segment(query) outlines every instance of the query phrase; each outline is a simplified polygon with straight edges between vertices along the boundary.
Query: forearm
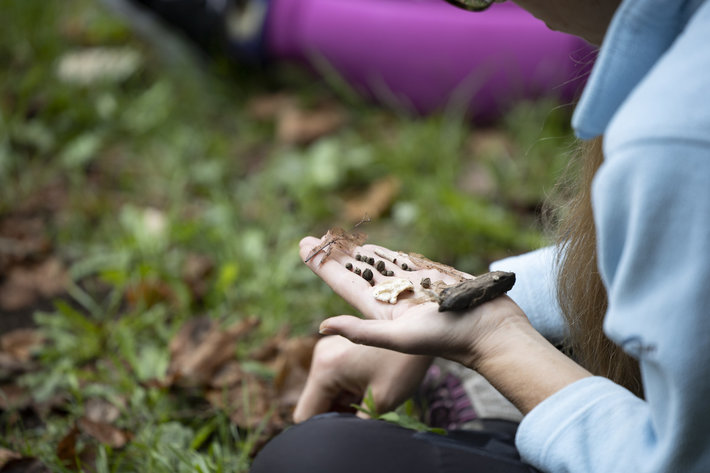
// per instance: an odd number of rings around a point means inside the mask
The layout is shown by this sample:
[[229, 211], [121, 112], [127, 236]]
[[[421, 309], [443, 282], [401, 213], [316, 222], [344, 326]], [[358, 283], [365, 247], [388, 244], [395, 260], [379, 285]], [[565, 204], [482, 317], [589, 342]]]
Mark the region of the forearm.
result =
[[505, 332], [501, 332], [498, 340], [490, 339], [490, 346], [481, 356], [476, 359], [474, 368], [515, 405], [524, 415], [545, 399], [568, 385], [583, 378], [591, 376], [589, 372], [559, 351], [527, 323], [511, 322], [505, 328]]

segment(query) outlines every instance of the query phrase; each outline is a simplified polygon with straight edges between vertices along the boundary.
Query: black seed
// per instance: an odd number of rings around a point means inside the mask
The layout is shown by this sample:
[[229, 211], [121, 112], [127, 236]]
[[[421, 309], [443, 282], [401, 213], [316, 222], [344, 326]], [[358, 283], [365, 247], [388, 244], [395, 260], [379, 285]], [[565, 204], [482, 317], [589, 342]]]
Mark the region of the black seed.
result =
[[379, 272], [383, 272], [385, 268], [385, 264], [383, 261], [379, 260], [376, 264], [376, 268]]
[[353, 267], [351, 263], [349, 261], [345, 266], [348, 270], [352, 271]]
[[369, 282], [371, 286], [374, 286], [375, 284], [374, 278], [373, 280], [372, 278]]
[[354, 272], [356, 273], [354, 274], [361, 275], [361, 270], [359, 268], [355, 268]]
[[423, 288], [427, 288], [427, 289], [431, 286], [431, 282], [430, 278], [426, 277], [428, 278], [423, 278], [420, 283]]
[[372, 271], [368, 268], [369, 269], [365, 269], [362, 273], [362, 277], [366, 280], [368, 281], [372, 280], [373, 276], [373, 275]]
[[393, 271], [389, 270], [387, 270], [384, 275], [387, 276], [392, 276], [394, 275]]
[[367, 259], [367, 263], [371, 265], [374, 265], [375, 261], [373, 257], [371, 257]]
[[407, 263], [403, 263], [402, 262], [401, 267], [403, 270], [408, 270], [408, 266]]
[[355, 258], [357, 261], [361, 261], [362, 260], [362, 256], [360, 254], [356, 254]]

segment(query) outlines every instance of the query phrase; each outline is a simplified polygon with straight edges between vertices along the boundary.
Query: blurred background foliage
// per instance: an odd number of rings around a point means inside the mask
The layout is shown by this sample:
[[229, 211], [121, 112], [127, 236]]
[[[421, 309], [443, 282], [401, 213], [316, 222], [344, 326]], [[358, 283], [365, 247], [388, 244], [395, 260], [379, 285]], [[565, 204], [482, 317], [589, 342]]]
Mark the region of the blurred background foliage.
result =
[[[166, 57], [163, 51], [135, 36], [125, 24], [92, 0], [0, 0], [0, 217], [4, 224], [2, 238], [29, 244], [42, 237], [42, 250], [4, 257], [0, 278], [7, 287], [20, 267], [40, 282], [61, 280], [53, 290], [30, 292], [22, 302], [3, 306], [0, 331], [38, 323], [45, 341], [34, 355], [40, 367], [4, 382], [24, 387], [38, 404], [63, 395], [61, 413], [50, 411], [30, 421], [4, 404], [0, 446], [39, 459], [54, 470], [75, 470], [56, 449], [75, 420], [86, 410], [85, 400], [98, 396], [122, 407], [116, 425], [132, 434], [130, 443], [117, 449], [98, 441], [91, 462], [94, 471], [245, 471], [257, 433], [237, 428], [221, 410], [192, 410], [191, 397], [146, 382], [164, 377], [170, 360], [169, 343], [186, 320], [199, 315], [227, 324], [255, 315], [262, 324], [237, 351], [248, 352], [288, 325], [294, 334], [312, 334], [322, 317], [352, 311], [298, 260], [298, 240], [307, 234], [320, 235], [333, 225], [349, 229], [367, 214], [372, 220], [361, 227], [371, 241], [399, 250], [418, 252], [471, 273], [483, 272], [492, 260], [536, 248], [546, 242], [540, 219], [541, 206], [567, 162], [573, 143], [567, 123], [571, 107], [548, 101], [522, 103], [495, 124], [476, 126], [460, 116], [443, 113], [427, 117], [412, 117], [359, 101], [334, 78], [319, 80], [289, 65], [277, 64], [264, 69], [204, 60], [189, 53]], [[53, 274], [36, 266], [50, 258], [57, 262]]]

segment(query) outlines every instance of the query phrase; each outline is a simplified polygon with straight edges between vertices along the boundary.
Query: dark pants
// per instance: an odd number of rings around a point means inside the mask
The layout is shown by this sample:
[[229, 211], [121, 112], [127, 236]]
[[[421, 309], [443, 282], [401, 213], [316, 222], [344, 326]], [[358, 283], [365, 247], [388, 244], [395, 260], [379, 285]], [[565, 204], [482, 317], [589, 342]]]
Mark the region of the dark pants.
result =
[[323, 414], [288, 429], [268, 443], [257, 456], [251, 468], [250, 473], [448, 473], [536, 473], [535, 469], [521, 462], [513, 443], [517, 424], [505, 421], [484, 421], [480, 431], [453, 431], [445, 435], [415, 432], [384, 421], [363, 420], [351, 415], [333, 414]]

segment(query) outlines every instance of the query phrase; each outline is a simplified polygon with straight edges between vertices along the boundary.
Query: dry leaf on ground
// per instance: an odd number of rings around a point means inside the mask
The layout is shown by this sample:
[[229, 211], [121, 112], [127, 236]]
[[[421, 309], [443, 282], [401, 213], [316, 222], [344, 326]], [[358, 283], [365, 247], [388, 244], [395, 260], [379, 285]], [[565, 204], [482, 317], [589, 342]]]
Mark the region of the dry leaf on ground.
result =
[[402, 183], [395, 176], [387, 176], [376, 181], [362, 194], [345, 201], [345, 216], [348, 221], [355, 223], [359, 221], [365, 216], [376, 218], [385, 213], [391, 206], [399, 192]]
[[173, 339], [170, 344], [171, 360], [168, 372], [178, 384], [191, 385], [205, 385], [220, 366], [235, 356], [237, 342], [249, 334], [259, 323], [258, 319], [248, 318], [238, 322], [225, 329], [210, 319], [198, 318], [187, 323]]
[[38, 299], [56, 297], [64, 292], [68, 281], [68, 276], [62, 262], [53, 256], [37, 264], [17, 266], [11, 268], [0, 288], [0, 309], [10, 311], [18, 310], [34, 305]]
[[343, 126], [346, 121], [346, 116], [342, 109], [331, 105], [314, 110], [306, 110], [293, 106], [283, 108], [277, 118], [276, 133], [278, 142], [290, 144], [307, 144], [321, 137], [334, 132]]
[[101, 443], [112, 447], [113, 448], [122, 448], [129, 441], [131, 437], [130, 433], [120, 429], [107, 422], [96, 422], [84, 417], [78, 420], [78, 425], [82, 432], [92, 437]]

